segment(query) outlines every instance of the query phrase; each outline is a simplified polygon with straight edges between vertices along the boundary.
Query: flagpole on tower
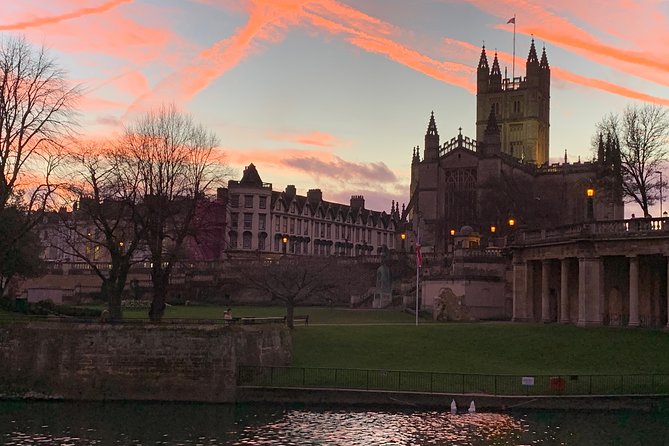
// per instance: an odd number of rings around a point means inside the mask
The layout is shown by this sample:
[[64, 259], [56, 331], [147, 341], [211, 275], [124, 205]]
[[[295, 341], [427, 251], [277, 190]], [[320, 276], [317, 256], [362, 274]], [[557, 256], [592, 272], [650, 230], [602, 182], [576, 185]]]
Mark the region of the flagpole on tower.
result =
[[417, 234], [416, 243], [416, 289], [415, 312], [415, 323], [418, 327], [419, 309], [419, 285], [420, 269], [422, 265], [422, 256], [420, 240], [420, 220], [418, 220]]
[[512, 88], [516, 88], [514, 87], [515, 79], [515, 48], [516, 26], [516, 15], [514, 14], [513, 18], [512, 18], [506, 23], [513, 23], [513, 49], [512, 70]]

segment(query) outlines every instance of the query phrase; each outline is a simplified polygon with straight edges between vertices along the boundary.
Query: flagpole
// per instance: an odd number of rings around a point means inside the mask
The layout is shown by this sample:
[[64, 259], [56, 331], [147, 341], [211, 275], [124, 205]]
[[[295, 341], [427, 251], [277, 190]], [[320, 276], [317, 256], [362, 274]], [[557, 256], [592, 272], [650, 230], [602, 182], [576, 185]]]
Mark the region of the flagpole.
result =
[[512, 70], [512, 89], [515, 89], [515, 54], [516, 22], [516, 16], [514, 13], [513, 22], [513, 49]]
[[418, 221], [417, 235], [417, 239], [416, 244], [417, 242], [416, 261], [416, 290], [415, 313], [415, 325], [418, 326], [419, 301], [419, 274], [421, 266], [421, 262], [418, 255], [418, 250], [421, 249], [420, 244], [420, 221]]

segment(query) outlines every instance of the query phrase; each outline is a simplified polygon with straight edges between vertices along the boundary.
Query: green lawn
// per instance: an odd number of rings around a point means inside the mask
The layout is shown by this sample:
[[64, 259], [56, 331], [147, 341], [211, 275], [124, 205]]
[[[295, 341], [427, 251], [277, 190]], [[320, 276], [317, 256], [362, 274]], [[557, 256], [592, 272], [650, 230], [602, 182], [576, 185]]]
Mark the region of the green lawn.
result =
[[[344, 308], [310, 307], [297, 307], [294, 315], [309, 315], [309, 324], [351, 324], [410, 323], [414, 321], [414, 316], [395, 310], [352, 310]], [[207, 319], [222, 319], [226, 306], [168, 306], [165, 312], [164, 318]], [[269, 307], [251, 306], [239, 306], [231, 305], [233, 317], [282, 317], [286, 315], [286, 307], [276, 306]], [[146, 318], [148, 309], [135, 309], [131, 310], [124, 310], [124, 318]]]
[[425, 324], [418, 326], [378, 326], [298, 327], [294, 332], [294, 366], [410, 370], [476, 374], [600, 374], [669, 373], [669, 332], [646, 329], [580, 328], [572, 326], [499, 323], [460, 324]]

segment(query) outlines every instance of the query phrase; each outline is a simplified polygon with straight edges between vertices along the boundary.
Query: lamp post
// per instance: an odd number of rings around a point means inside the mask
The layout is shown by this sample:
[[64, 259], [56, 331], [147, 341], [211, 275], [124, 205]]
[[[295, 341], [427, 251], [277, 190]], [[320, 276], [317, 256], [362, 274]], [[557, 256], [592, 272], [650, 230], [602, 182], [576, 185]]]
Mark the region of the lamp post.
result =
[[655, 173], [659, 174], [660, 178], [660, 216], [664, 215], [663, 214], [663, 179], [662, 175], [663, 175], [662, 171], [656, 171]]
[[285, 255], [287, 251], [288, 237], [284, 235], [281, 240], [282, 241], [283, 249], [283, 254]]
[[594, 220], [594, 200], [595, 190], [593, 187], [589, 187], [586, 189], [587, 205], [587, 219], [590, 220]]

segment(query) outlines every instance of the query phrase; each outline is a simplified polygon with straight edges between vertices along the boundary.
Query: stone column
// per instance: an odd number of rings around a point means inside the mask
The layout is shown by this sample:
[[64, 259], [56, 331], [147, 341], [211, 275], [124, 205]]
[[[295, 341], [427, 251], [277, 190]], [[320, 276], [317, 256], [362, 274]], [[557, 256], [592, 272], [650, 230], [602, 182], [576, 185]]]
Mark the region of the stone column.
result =
[[526, 282], [527, 276], [527, 262], [525, 261], [513, 260], [513, 315], [512, 320], [515, 322], [527, 321], [527, 302], [526, 304], [527, 296], [527, 286]]
[[541, 314], [541, 318], [542, 322], [546, 323], [551, 321], [550, 312], [550, 303], [549, 286], [550, 264], [550, 260], [542, 260], [542, 268], [541, 293], [542, 301]]
[[639, 318], [639, 304], [638, 287], [639, 265], [639, 261], [637, 256], [629, 256], [629, 317], [628, 326], [632, 327], [636, 327], [640, 325]]
[[669, 328], [669, 257], [666, 257], [667, 261], [667, 291], [666, 289], [667, 295], [667, 328]]
[[560, 323], [570, 323], [569, 312], [569, 287], [568, 289], [569, 280], [568, 282], [569, 276], [569, 259], [565, 258], [561, 260], [561, 278], [560, 311]]
[[592, 257], [588, 258], [579, 258], [579, 309], [578, 326], [595, 325], [601, 325], [602, 319], [600, 310], [603, 290], [602, 287], [601, 275], [603, 274], [602, 261], [600, 257]]

